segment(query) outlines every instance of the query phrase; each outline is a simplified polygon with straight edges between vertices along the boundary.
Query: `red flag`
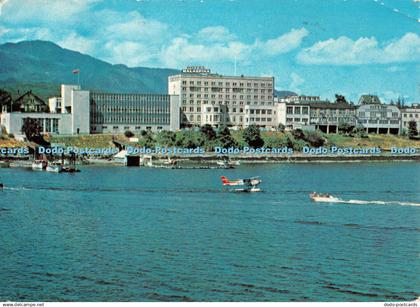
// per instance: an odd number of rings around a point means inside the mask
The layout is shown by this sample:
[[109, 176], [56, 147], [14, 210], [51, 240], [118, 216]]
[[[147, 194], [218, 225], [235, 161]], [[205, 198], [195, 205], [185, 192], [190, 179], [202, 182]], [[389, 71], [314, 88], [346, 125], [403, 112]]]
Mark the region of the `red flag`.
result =
[[72, 73], [75, 74], [79, 74], [80, 72], [80, 70], [79, 69], [76, 69], [72, 70]]

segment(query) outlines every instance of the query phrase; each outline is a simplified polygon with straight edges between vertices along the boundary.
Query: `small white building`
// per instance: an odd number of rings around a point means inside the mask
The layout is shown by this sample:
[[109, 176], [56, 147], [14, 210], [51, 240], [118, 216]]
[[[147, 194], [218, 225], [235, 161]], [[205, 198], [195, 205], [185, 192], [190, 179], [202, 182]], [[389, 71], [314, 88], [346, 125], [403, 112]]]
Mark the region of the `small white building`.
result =
[[416, 103], [415, 103], [410, 106], [404, 107], [400, 109], [401, 111], [401, 126], [402, 130], [407, 131], [408, 131], [409, 123], [411, 121], [415, 121], [417, 125], [417, 130], [420, 134], [420, 104]]
[[310, 106], [304, 103], [294, 102], [290, 102], [282, 101], [277, 104], [277, 123], [282, 124], [287, 128], [291, 129], [314, 130], [314, 126], [310, 124]]
[[59, 134], [63, 135], [86, 134], [90, 133], [89, 120], [90, 116], [89, 97], [89, 91], [80, 90], [80, 86], [70, 85], [61, 85], [61, 97], [54, 97], [49, 100], [49, 104], [50, 112], [9, 112], [3, 111], [0, 116], [0, 124], [5, 127], [8, 132], [13, 134], [18, 138], [22, 138], [23, 134], [22, 127], [26, 118], [36, 119], [41, 128], [43, 134]]

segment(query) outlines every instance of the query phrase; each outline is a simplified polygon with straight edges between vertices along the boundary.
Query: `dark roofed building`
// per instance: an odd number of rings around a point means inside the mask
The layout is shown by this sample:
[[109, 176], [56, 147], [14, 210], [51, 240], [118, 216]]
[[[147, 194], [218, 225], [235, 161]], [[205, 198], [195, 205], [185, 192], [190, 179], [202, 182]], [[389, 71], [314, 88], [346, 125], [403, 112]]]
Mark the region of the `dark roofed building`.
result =
[[375, 95], [362, 95], [359, 100], [359, 105], [372, 104], [379, 104], [380, 106], [381, 102], [377, 95]]
[[315, 128], [327, 133], [338, 133], [338, 127], [340, 123], [346, 123], [352, 126], [356, 126], [356, 108], [353, 104], [341, 101], [332, 103], [325, 101], [314, 101], [306, 103], [310, 108], [310, 124], [315, 125]]
[[48, 113], [49, 111], [48, 105], [39, 97], [30, 91], [29, 91], [24, 94], [15, 100], [13, 104], [13, 111], [17, 112], [30, 113]]

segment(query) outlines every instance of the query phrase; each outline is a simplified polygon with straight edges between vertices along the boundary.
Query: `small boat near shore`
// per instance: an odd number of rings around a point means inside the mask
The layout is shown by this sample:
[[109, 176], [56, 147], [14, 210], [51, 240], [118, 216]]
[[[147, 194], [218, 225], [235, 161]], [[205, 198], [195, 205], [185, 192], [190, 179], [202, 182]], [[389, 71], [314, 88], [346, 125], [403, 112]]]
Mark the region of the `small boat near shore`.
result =
[[49, 162], [46, 168], [46, 171], [49, 172], [59, 173], [63, 171], [63, 167], [61, 163], [53, 161], [54, 162]]
[[35, 160], [33, 161], [31, 166], [33, 170], [41, 170], [41, 171], [45, 169], [47, 166], [47, 162], [43, 160]]

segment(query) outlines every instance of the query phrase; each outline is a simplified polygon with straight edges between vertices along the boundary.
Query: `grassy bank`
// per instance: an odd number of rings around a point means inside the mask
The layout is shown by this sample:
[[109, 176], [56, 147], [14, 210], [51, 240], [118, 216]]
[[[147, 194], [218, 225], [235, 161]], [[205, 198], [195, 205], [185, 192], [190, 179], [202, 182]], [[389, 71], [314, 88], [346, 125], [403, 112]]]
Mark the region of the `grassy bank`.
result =
[[[353, 137], [336, 134], [319, 134], [324, 140], [324, 146], [351, 147], [379, 147], [384, 150], [388, 150], [392, 147], [411, 147], [420, 148], [420, 140], [411, 140], [404, 136], [386, 135], [369, 135], [365, 138], [359, 137]], [[205, 140], [200, 140], [200, 132], [188, 132], [188, 135], [181, 131], [173, 134], [173, 139], [169, 139], [160, 135], [163, 133], [156, 133], [142, 136], [137, 134], [135, 137], [139, 138], [139, 143], [134, 145], [145, 146], [149, 147], [154, 146], [177, 146], [179, 147], [210, 146]], [[62, 144], [66, 146], [97, 148], [110, 147], [114, 146], [112, 142], [113, 136], [109, 134], [101, 134], [98, 135], [60, 136], [53, 136], [45, 138], [50, 142]], [[264, 141], [264, 147], [279, 147], [288, 145], [292, 147], [307, 146], [311, 146], [309, 143], [302, 140], [298, 140], [288, 133], [278, 132], [262, 132], [261, 136]], [[24, 147], [25, 143], [4, 135], [0, 137], [0, 147]], [[231, 134], [239, 147], [248, 146], [244, 140], [240, 131], [232, 131]], [[129, 144], [129, 140], [123, 135], [114, 135], [114, 139]], [[287, 141], [292, 142], [286, 145]], [[186, 144], [192, 146], [185, 146]]]
[[[353, 137], [336, 134], [320, 134], [325, 140], [324, 146], [351, 147], [380, 147], [385, 150], [388, 150], [392, 147], [411, 147], [420, 148], [420, 141], [416, 140], [411, 140], [404, 136], [386, 135], [369, 135], [365, 138], [359, 137]], [[84, 136], [54, 136], [49, 140], [54, 143], [61, 143], [67, 146], [88, 147], [107, 147], [112, 146], [112, 135], [86, 135]], [[163, 139], [157, 133], [147, 137], [136, 135], [140, 140], [138, 145], [142, 146], [149, 142], [149, 145], [174, 146], [182, 146], [181, 142], [176, 145], [176, 140], [181, 138], [178, 135], [182, 132], [177, 132], [175, 138], [175, 145], [161, 140]], [[262, 132], [261, 136], [264, 141], [264, 146], [269, 146], [278, 143], [281, 145], [281, 140], [291, 136], [287, 133], [279, 132]], [[232, 136], [239, 146], [248, 146], [242, 137], [241, 132], [237, 131], [232, 131]], [[116, 135], [114, 139], [128, 143], [128, 139], [123, 135]], [[200, 132], [195, 132], [189, 137], [195, 140], [200, 138]], [[291, 142], [301, 142], [291, 137]]]

